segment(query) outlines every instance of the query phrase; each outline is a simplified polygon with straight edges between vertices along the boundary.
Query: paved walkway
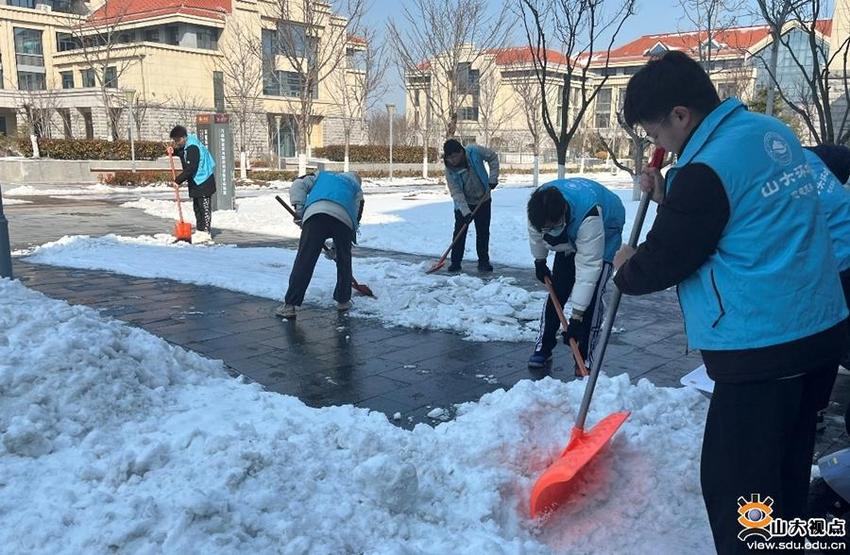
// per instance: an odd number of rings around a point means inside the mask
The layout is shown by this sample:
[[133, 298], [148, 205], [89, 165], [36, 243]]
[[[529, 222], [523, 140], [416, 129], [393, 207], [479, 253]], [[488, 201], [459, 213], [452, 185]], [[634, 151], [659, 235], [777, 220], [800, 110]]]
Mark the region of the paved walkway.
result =
[[[331, 310], [306, 307], [295, 322], [281, 321], [272, 315], [277, 302], [226, 290], [159, 279], [145, 279], [97, 271], [86, 271], [31, 264], [19, 259], [15, 261], [16, 276], [28, 286], [56, 298], [90, 306], [206, 356], [223, 360], [233, 373], [245, 375], [270, 390], [293, 395], [314, 406], [352, 403], [392, 415], [401, 413], [400, 425], [409, 426], [419, 422], [434, 422], [426, 416], [430, 409], [478, 399], [483, 393], [509, 387], [521, 379], [540, 378], [525, 367], [531, 344], [499, 342], [479, 343], [466, 341], [451, 333], [385, 327], [378, 322], [338, 314]], [[624, 298], [616, 326], [623, 330], [612, 337], [604, 368], [611, 375], [627, 373], [633, 382], [645, 377], [659, 386], [678, 386], [680, 378], [702, 362], [697, 353], [687, 351], [678, 304], [672, 290], [649, 296]], [[34, 204], [9, 206], [7, 212], [14, 249], [54, 240], [66, 234], [138, 234], [167, 232], [170, 223], [134, 209], [124, 209], [109, 201], [82, 198], [71, 200], [30, 197]], [[840, 417], [841, 409], [850, 397], [850, 378], [840, 375], [834, 394], [835, 402], [828, 411], [825, 431], [819, 436], [818, 451], [829, 452], [848, 443]], [[216, 240], [246, 246], [293, 245], [292, 241], [222, 229]], [[574, 379], [568, 349], [560, 346], [551, 375], [562, 380]], [[523, 287], [538, 287], [528, 270], [497, 268], [497, 273], [516, 276]], [[424, 257], [380, 253], [417, 262]], [[359, 256], [372, 255], [377, 251], [357, 249]]]

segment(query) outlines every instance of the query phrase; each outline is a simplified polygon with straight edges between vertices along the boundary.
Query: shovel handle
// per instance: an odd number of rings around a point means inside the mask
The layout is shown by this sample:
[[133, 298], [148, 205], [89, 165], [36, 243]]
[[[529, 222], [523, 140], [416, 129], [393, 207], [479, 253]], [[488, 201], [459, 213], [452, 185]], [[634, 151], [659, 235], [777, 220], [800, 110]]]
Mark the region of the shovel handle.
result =
[[[589, 379], [585, 389], [580, 409], [577, 417], [576, 428], [580, 430], [584, 429], [589, 406], [611, 333], [623, 292], [615, 287], [611, 302], [607, 308], [597, 346], [593, 353], [592, 366]], [[628, 243], [632, 248], [636, 248], [650, 201], [650, 195], [643, 192]], [[650, 167], [660, 169], [666, 154], [664, 148], [658, 147], [653, 153], [650, 163]]]
[[170, 169], [172, 177], [172, 181], [175, 185], [174, 188], [175, 192], [175, 196], [178, 208], [179, 219], [180, 223], [184, 223], [184, 220], [182, 210], [182, 205], [179, 193], [179, 188], [176, 183], [176, 174], [174, 162], [173, 157], [173, 149], [170, 145], [167, 149], [167, 152], [169, 160]]
[[[448, 247], [440, 258], [426, 273], [430, 274], [440, 269], [444, 265], [447, 258], [452, 249], [469, 226], [469, 223], [465, 223], [459, 230]], [[472, 212], [471, 214], [473, 218], [478, 211], [483, 205], [486, 202], [491, 199], [491, 193], [489, 189], [485, 195]]]
[[[565, 333], [569, 325], [549, 277], [547, 275], [544, 279], [544, 283], [548, 291], [549, 296], [561, 323], [562, 328]], [[575, 339], [570, 339], [569, 344], [581, 376], [584, 377], [588, 375], [588, 371]]]

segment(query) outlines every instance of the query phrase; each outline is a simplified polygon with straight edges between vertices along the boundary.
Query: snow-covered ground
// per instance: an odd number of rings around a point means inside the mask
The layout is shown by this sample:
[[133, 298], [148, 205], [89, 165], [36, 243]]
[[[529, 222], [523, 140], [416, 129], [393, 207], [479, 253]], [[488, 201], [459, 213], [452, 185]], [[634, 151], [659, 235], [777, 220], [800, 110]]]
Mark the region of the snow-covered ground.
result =
[[582, 395], [583, 382], [523, 381], [507, 392], [500, 390], [460, 407], [457, 419], [432, 428], [423, 424], [408, 432], [391, 425], [383, 415], [348, 406], [311, 409], [292, 397], [271, 393], [227, 377], [221, 364], [187, 352], [141, 330], [99, 316], [94, 310], [48, 299], [10, 280], [0, 280], [0, 437], [0, 542], [9, 553], [434, 553], [603, 553], [712, 554], [711, 537], [699, 489], [698, 457], [707, 401], [692, 389], [656, 388], [645, 379], [632, 386], [626, 376], [600, 379], [588, 421], [592, 423], [616, 409], [633, 412], [609, 447], [578, 477], [572, 501], [544, 522], [529, 521], [527, 507], [532, 483], [564, 446]]
[[[419, 191], [368, 195], [358, 241], [359, 245], [392, 251], [434, 256], [440, 256], [452, 239], [453, 223], [453, 204], [443, 188], [424, 188]], [[529, 267], [532, 262], [528, 244], [526, 206], [532, 187], [502, 186], [494, 191], [491, 228], [490, 253], [493, 262], [518, 267]], [[253, 196], [237, 199], [236, 211], [218, 211], [213, 215], [213, 228], [232, 229], [297, 239], [301, 231], [273, 198], [278, 192], [260, 193]], [[141, 209], [149, 214], [166, 219], [175, 219], [176, 208], [172, 200], [142, 198], [121, 205]], [[627, 214], [623, 240], [627, 241], [639, 202], [630, 200], [632, 193], [628, 183], [620, 181], [621, 188], [612, 189], [623, 199]], [[467, 264], [474, 265], [475, 257], [474, 225], [467, 239], [466, 252]], [[651, 226], [655, 216], [655, 205], [651, 204], [643, 229], [642, 238]], [[186, 218], [193, 221], [191, 205], [186, 201], [183, 211]], [[288, 195], [281, 196], [288, 201]]]
[[[376, 318], [388, 324], [416, 328], [455, 331], [475, 341], [531, 341], [536, 337], [539, 315], [545, 299], [543, 291], [531, 293], [515, 284], [513, 278], [498, 277], [486, 281], [470, 275], [425, 274], [428, 264], [411, 264], [385, 258], [357, 258], [353, 266], [355, 279], [371, 286], [378, 299], [355, 297], [353, 315]], [[233, 246], [192, 246], [181, 243], [172, 244], [173, 238], [165, 234], [153, 237], [125, 238], [111, 235], [97, 238], [82, 236], [67, 237], [35, 248], [27, 261], [61, 266], [112, 271], [140, 277], [167, 278], [189, 283], [215, 286], [273, 299], [282, 299], [295, 256], [295, 250], [276, 248], [237, 248]], [[336, 278], [335, 264], [320, 257], [305, 302], [330, 306]]]
[[1, 203], [5, 206], [15, 205], [30, 204], [33, 202], [31, 201], [14, 198], [4, 198]]

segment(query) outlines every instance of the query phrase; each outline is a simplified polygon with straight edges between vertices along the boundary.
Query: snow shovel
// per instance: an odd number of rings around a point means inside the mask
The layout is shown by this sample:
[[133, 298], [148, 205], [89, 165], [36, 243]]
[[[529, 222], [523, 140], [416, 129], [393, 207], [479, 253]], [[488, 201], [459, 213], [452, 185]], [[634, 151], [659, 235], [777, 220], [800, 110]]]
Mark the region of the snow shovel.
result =
[[[178, 209], [179, 220], [175, 224], [173, 232], [176, 241], [183, 241], [191, 243], [192, 231], [192, 224], [184, 221], [183, 217], [181, 201], [179, 193], [179, 187], [175, 184], [174, 188], [176, 201]], [[167, 150], [172, 178], [172, 181], [176, 183], [176, 175], [173, 157], [173, 148], [169, 146]]]
[[[426, 274], [431, 274], [441, 269], [444, 265], [449, 254], [456, 243], [465, 232], [469, 225], [467, 221], [460, 229], [453, 239], [451, 243], [441, 257], [430, 269], [426, 271]], [[470, 220], [471, 222], [478, 210], [491, 198], [490, 190], [488, 190], [485, 196], [478, 204], [474, 210], [472, 211]]]
[[[351, 281], [353, 289], [362, 295], [374, 298], [377, 297], [368, 285], [359, 283], [352, 275]], [[294, 209], [287, 204], [278, 194], [274, 198], [296, 219], [298, 216]], [[327, 255], [330, 251], [327, 246], [323, 245], [323, 250]]]
[[[559, 300], [549, 277], [544, 277], [544, 283], [548, 291], [549, 296], [561, 323], [563, 333], [566, 333], [568, 326], [568, 322], [561, 307]], [[575, 339], [570, 339], [569, 344], [574, 356], [579, 372], [580, 377], [584, 377], [588, 376], [588, 371]]]
[[[628, 417], [630, 413], [626, 411], [617, 412], [609, 415], [596, 424], [590, 431], [585, 431], [586, 417], [621, 298], [621, 292], [615, 288], [612, 301], [606, 312], [601, 336], [593, 356], [593, 365], [585, 389], [577, 419], [568, 444], [562, 453], [540, 476], [532, 489], [530, 505], [530, 513], [533, 518], [545, 512], [553, 511], [566, 500], [572, 491], [571, 481], [586, 464], [605, 446]], [[643, 193], [628, 243], [632, 248], [636, 247], [650, 201], [650, 195]], [[650, 163], [650, 167], [660, 168], [665, 154], [664, 148], [656, 148]]]

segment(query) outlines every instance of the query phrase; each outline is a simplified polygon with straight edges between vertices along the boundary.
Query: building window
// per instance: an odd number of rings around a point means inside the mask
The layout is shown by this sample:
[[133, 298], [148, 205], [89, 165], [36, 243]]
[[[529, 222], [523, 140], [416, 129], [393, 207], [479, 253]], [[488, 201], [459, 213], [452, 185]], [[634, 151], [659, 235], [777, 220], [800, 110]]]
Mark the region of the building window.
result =
[[88, 108], [84, 109], [80, 109], [81, 114], [83, 118], [85, 131], [86, 139], [91, 140], [94, 138], [93, 119], [91, 109]]
[[7, 0], [6, 4], [10, 6], [26, 8], [35, 9], [35, 0]]
[[217, 34], [216, 30], [210, 29], [199, 29], [197, 32], [197, 47], [201, 49], [213, 50], [217, 50]]
[[0, 54], [0, 90], [4, 89], [4, 74], [2, 60], [2, 54]]
[[457, 86], [459, 94], [478, 94], [479, 88], [480, 71], [476, 69], [472, 69], [470, 63], [462, 63], [458, 65], [458, 81]]
[[350, 48], [346, 52], [347, 68], [350, 69], [360, 71], [366, 71], [367, 55], [366, 50]]
[[80, 46], [80, 41], [68, 33], [56, 33], [57, 47], [59, 51], [68, 51], [78, 49]]
[[18, 28], [14, 28], [14, 38], [17, 63], [20, 66], [44, 67], [44, 62], [42, 44], [42, 35], [41, 31], [30, 29]]
[[178, 46], [180, 42], [180, 38], [179, 29], [177, 26], [171, 26], [166, 28], [166, 43], [174, 46]]
[[65, 139], [69, 139], [73, 138], [71, 120], [70, 109], [64, 108], [60, 108], [56, 110], [62, 120], [63, 130], [63, 134]]
[[160, 43], [161, 41], [160, 29], [149, 29], [144, 32], [145, 41], [149, 42]]
[[80, 70], [81, 77], [81, 81], [82, 87], [87, 88], [91, 88], [96, 86], [96, 81], [94, 71], [93, 69]]
[[[301, 74], [296, 72], [278, 71], [268, 72], [264, 78], [264, 84], [263, 91], [265, 95], [291, 97], [300, 97], [302, 89], [306, 86]], [[314, 89], [312, 92], [312, 98], [318, 98], [318, 91]]]
[[104, 86], [108, 88], [118, 88], [118, 78], [116, 68], [117, 67], [112, 66], [105, 68], [104, 79]]
[[18, 74], [18, 89], [31, 91], [38, 90], [46, 90], [45, 73], [26, 72], [19, 71]]
[[71, 71], [65, 71], [60, 73], [62, 85], [62, 89], [73, 89], [74, 85], [73, 72]]
[[612, 90], [611, 88], [600, 89], [596, 97], [595, 122], [595, 128], [605, 129], [609, 128], [610, 124], [611, 112]]
[[5, 136], [7, 135], [7, 125], [5, 116], [0, 116], [0, 135]]
[[135, 40], [135, 32], [122, 32], [118, 37], [118, 42], [124, 44], [132, 44]]
[[461, 107], [458, 112], [458, 119], [461, 121], [478, 121], [478, 107], [474, 106], [469, 107]]
[[278, 48], [278, 53], [295, 57], [301, 57], [306, 55], [308, 44], [308, 39], [306, 29], [304, 26], [292, 23], [281, 23], [278, 27], [278, 31], [277, 40], [279, 44]]
[[223, 72], [215, 71], [213, 74], [213, 82], [214, 104], [215, 110], [218, 112], [225, 112], [225, 102], [224, 79]]

